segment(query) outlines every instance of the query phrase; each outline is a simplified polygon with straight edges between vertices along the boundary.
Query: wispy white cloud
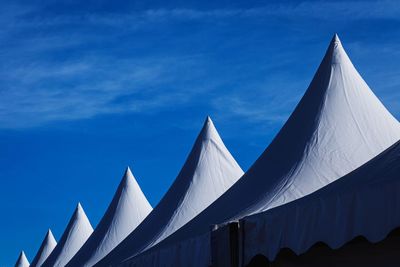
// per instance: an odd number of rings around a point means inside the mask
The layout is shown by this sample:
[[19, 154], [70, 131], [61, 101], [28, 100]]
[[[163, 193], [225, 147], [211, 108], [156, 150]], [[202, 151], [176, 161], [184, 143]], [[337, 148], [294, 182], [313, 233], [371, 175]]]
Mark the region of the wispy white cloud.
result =
[[277, 73], [277, 77], [270, 77], [254, 84], [248, 84], [244, 86], [246, 88], [239, 88], [225, 95], [215, 98], [212, 104], [216, 110], [218, 110], [221, 117], [228, 119], [239, 118], [258, 125], [262, 124], [266, 125], [275, 124], [281, 124], [287, 119], [304, 92], [307, 81], [288, 81]]
[[15, 4], [6, 6], [0, 14], [1, 21], [9, 21], [5, 26], [20, 27], [40, 27], [69, 24], [105, 25], [110, 26], [139, 27], [151, 22], [157, 22], [169, 20], [193, 20], [234, 18], [246, 18], [259, 17], [263, 18], [274, 17], [280, 17], [293, 18], [304, 17], [308, 19], [312, 18], [316, 18], [324, 20], [340, 20], [373, 19], [389, 19], [400, 20], [400, 6], [396, 0], [386, 0], [380, 1], [376, 0], [358, 1], [310, 1], [266, 3], [264, 5], [251, 8], [233, 8], [227, 7], [211, 9], [181, 8], [165, 8], [149, 9], [130, 11], [115, 13], [111, 12], [105, 13], [86, 13], [56, 15], [43, 17], [40, 8], [30, 5], [19, 6]]
[[[0, 31], [0, 56], [3, 63], [0, 67], [0, 128], [9, 128], [33, 126], [52, 121], [90, 118], [97, 115], [133, 112], [156, 112], [165, 109], [188, 105], [199, 100], [213, 90], [225, 87], [230, 75], [213, 76], [208, 56], [202, 54], [194, 56], [179, 53], [172, 55], [161, 54], [131, 55], [125, 59], [86, 47], [89, 43], [95, 46], [112, 38], [118, 39], [120, 33], [134, 36], [137, 32], [151, 26], [163, 25], [167, 22], [235, 19], [302, 18], [334, 21], [368, 19], [385, 19], [400, 20], [400, 7], [395, 0], [381, 1], [305, 1], [298, 3], [280, 3], [245, 9], [234, 8], [200, 9], [192, 8], [150, 9], [120, 13], [95, 13], [52, 15], [43, 15], [38, 7], [13, 4], [5, 6], [0, 12], [0, 21], [4, 26]], [[208, 105], [226, 118], [241, 118], [254, 122], [281, 122], [287, 117], [306, 86], [303, 82], [292, 82], [278, 76], [279, 80], [260, 81], [254, 86], [250, 85], [255, 81], [241, 80], [233, 90], [215, 96]], [[281, 51], [281, 57], [268, 63], [272, 69], [290, 65], [290, 61], [295, 59]], [[53, 60], [53, 55], [60, 51], [81, 50], [87, 52], [67, 59]], [[353, 50], [362, 53], [369, 53], [370, 47], [353, 45]], [[398, 55], [398, 48], [386, 46], [391, 52]], [[111, 34], [102, 37], [102, 29], [110, 30]], [[392, 87], [397, 86], [397, 79], [392, 75]], [[57, 31], [58, 27], [72, 29], [64, 31]], [[274, 71], [272, 75], [284, 75]], [[231, 74], [240, 72], [236, 70]]]
[[143, 59], [137, 62], [118, 60], [112, 62], [113, 66], [109, 68], [108, 63], [93, 59], [83, 59], [79, 62], [68, 62], [45, 65], [28, 65], [15, 68], [7, 76], [7, 87], [0, 92], [1, 99], [0, 116], [0, 126], [4, 128], [26, 127], [33, 126], [55, 120], [70, 120], [88, 118], [98, 115], [132, 112], [150, 112], [164, 108], [184, 104], [204, 89], [192, 88], [188, 90], [184, 84], [184, 79], [178, 78], [179, 75], [186, 75], [190, 71], [190, 77], [196, 79], [196, 73], [192, 70], [200, 67], [199, 59], [183, 58], [157, 58], [155, 59]]
[[275, 8], [267, 8], [250, 11], [250, 13], [262, 13], [262, 11], [270, 15], [293, 17], [299, 16], [309, 18], [316, 18], [324, 20], [337, 20], [339, 21], [361, 19], [392, 19], [399, 20], [400, 14], [400, 8], [397, 1], [393, 0], [375, 1], [304, 1], [296, 3], [282, 4], [274, 6], [269, 6]]

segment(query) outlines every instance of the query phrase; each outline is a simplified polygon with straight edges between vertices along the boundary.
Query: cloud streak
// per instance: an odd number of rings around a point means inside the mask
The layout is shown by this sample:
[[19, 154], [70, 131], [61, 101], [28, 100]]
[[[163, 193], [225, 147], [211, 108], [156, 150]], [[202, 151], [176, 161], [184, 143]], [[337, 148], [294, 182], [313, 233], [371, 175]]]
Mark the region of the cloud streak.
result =
[[[189, 38], [201, 40], [203, 32], [168, 36], [177, 27], [191, 22], [204, 23], [220, 21], [235, 25], [241, 21], [255, 21], [264, 20], [263, 25], [271, 18], [300, 19], [333, 21], [350, 20], [400, 20], [400, 6], [394, 1], [355, 1], [345, 2], [331, 1], [325, 2], [305, 1], [298, 3], [281, 3], [249, 8], [222, 8], [208, 9], [184, 8], [158, 8], [121, 12], [57, 14], [47, 14], [39, 7], [13, 4], [7, 5], [0, 11], [0, 21], [4, 26], [0, 32], [0, 55], [3, 63], [0, 67], [0, 128], [12, 128], [31, 127], [54, 121], [83, 119], [105, 114], [160, 112], [166, 109], [177, 109], [189, 106], [195, 102], [201, 102], [205, 108], [214, 110], [228, 119], [234, 117], [245, 118], [253, 122], [276, 122], [284, 120], [301, 94], [300, 89], [305, 89], [304, 82], [288, 82], [279, 69], [288, 66], [297, 59], [281, 50], [280, 56], [272, 55], [262, 68], [270, 67], [270, 75], [278, 75], [278, 79], [266, 81], [252, 81], [250, 77], [239, 78], [234, 75], [241, 74], [239, 61], [233, 66], [214, 66], [227, 63], [216, 56], [213, 48], [198, 52], [191, 51]], [[221, 38], [215, 45], [237, 45], [238, 39], [229, 42], [217, 31], [211, 35], [205, 35], [206, 41]], [[355, 50], [365, 54], [372, 50], [367, 46], [353, 45]], [[386, 46], [390, 53], [398, 56], [397, 50]], [[397, 86], [398, 82], [393, 75], [392, 87]], [[226, 88], [236, 81], [234, 88]], [[206, 100], [207, 96], [214, 96], [211, 101]], [[178, 49], [186, 45], [185, 52]], [[258, 41], [256, 35], [253, 40]], [[170, 49], [159, 48], [165, 46]]]
[[[8, 76], [6, 89], [1, 91], [0, 125], [7, 128], [29, 127], [55, 120], [70, 120], [88, 118], [98, 115], [132, 112], [150, 112], [174, 105], [182, 105], [196, 95], [196, 90], [188, 90], [182, 83], [182, 79], [178, 79], [176, 75], [185, 75], [185, 71], [199, 67], [199, 62], [190, 58], [171, 59], [167, 58], [157, 58], [151, 60], [147, 59], [136, 62], [120, 60], [113, 61], [113, 66], [109, 68], [108, 63], [93, 59], [85, 59], [79, 62], [68, 62], [46, 65], [29, 65], [16, 68]], [[195, 79], [196, 74], [191, 73], [191, 77]]]
[[233, 18], [276, 17], [294, 18], [303, 17], [308, 19], [313, 18], [324, 20], [332, 20], [387, 19], [400, 20], [400, 7], [397, 1], [393, 0], [375, 1], [312, 1], [269, 3], [262, 6], [247, 8], [226, 8], [226, 7], [211, 9], [181, 8], [166, 8], [150, 9], [120, 12], [112, 12], [94, 13], [86, 12], [75, 14], [63, 14], [43, 16], [41, 9], [33, 6], [20, 6], [13, 4], [6, 6], [0, 14], [1, 21], [7, 21], [6, 26], [17, 28], [18, 27], [45, 27], [69, 24], [78, 25], [78, 24], [112, 26], [137, 27], [143, 26], [150, 22], [157, 23], [172, 20], [196, 20]]

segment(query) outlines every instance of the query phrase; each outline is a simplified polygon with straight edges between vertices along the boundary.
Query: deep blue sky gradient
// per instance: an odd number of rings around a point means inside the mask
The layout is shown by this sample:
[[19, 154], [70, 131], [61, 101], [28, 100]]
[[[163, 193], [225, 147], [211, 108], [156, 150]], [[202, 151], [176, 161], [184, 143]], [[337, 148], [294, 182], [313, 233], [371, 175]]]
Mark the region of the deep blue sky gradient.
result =
[[224, 141], [243, 169], [247, 169], [262, 152], [285, 121], [306, 89], [325, 52], [333, 33], [338, 32], [344, 46], [356, 67], [377, 95], [396, 117], [400, 118], [400, 7], [396, 1], [303, 1], [198, 1], [155, 1], [47, 1], [2, 1], [0, 5], [0, 161], [0, 267], [13, 265], [22, 248], [31, 261], [49, 227], [59, 239], [76, 205], [80, 200], [93, 226], [97, 224], [112, 197], [126, 166], [130, 166], [142, 189], [153, 206], [158, 202], [178, 173], [207, 115], [211, 116]]

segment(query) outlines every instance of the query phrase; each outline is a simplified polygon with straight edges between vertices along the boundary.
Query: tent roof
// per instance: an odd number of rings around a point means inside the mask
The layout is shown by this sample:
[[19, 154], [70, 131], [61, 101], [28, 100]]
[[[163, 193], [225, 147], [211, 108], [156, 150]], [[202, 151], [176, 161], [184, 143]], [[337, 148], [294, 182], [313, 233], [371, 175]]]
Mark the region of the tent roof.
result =
[[95, 230], [89, 238], [78, 252], [67, 265], [86, 266], [92, 266], [105, 256], [127, 236], [131, 232], [135, 229], [150, 212], [152, 208], [142, 191], [132, 173], [129, 167], [128, 167], [108, 208]]
[[103, 260], [99, 262], [99, 265], [104, 265], [108, 262], [118, 261], [135, 254], [156, 244], [171, 234], [189, 221], [208, 206], [223, 193], [242, 176], [243, 172], [222, 141], [211, 119], [208, 116], [203, 127], [197, 138], [195, 143], [186, 161], [179, 174], [170, 188], [160, 202], [143, 222], [118, 246]]
[[258, 253], [262, 253], [272, 260], [282, 248], [289, 248], [297, 254], [304, 253], [313, 245], [318, 242], [322, 242], [333, 248], [340, 247], [357, 236], [363, 236], [373, 243], [385, 238], [388, 233], [400, 225], [400, 213], [396, 212], [400, 206], [400, 198], [398, 194], [400, 187], [399, 175], [400, 171], [400, 141], [364, 165], [340, 179], [317, 191], [305, 197], [298, 200], [262, 213], [257, 214], [244, 218], [245, 241], [244, 245], [246, 262]]
[[71, 259], [84, 243], [93, 231], [93, 229], [80, 203], [79, 202], [63, 234], [58, 243], [51, 253], [45, 261], [42, 266], [45, 267], [64, 267], [69, 260]]
[[[168, 238], [162, 245], [172, 245], [208, 231], [210, 224], [217, 224], [234, 220], [284, 204], [309, 194], [323, 187], [357, 168], [387, 148], [400, 139], [400, 124], [386, 109], [373, 93], [354, 67], [346, 53], [337, 35], [335, 35], [332, 40], [324, 57], [316, 73], [303, 97], [287, 121], [272, 142], [253, 165], [240, 180], [216, 201], [194, 219]], [[185, 250], [193, 249], [185, 246]], [[194, 246], [200, 246], [194, 242]]]
[[229, 190], [201, 214], [185, 227], [190, 231], [197, 227], [207, 230], [210, 223], [221, 223], [273, 208], [309, 194], [341, 177], [360, 166], [381, 152], [400, 139], [400, 124], [386, 109], [357, 72], [347, 55], [337, 35], [334, 35], [323, 60], [308, 89], [290, 117], [273, 141], [259, 158], [240, 180]]
[[21, 252], [15, 265], [15, 267], [29, 267], [29, 263], [24, 252], [25, 251], [21, 251]]
[[44, 262], [53, 250], [57, 244], [57, 243], [50, 229], [49, 228], [44, 239], [42, 242], [40, 247], [30, 266], [31, 267], [40, 267]]

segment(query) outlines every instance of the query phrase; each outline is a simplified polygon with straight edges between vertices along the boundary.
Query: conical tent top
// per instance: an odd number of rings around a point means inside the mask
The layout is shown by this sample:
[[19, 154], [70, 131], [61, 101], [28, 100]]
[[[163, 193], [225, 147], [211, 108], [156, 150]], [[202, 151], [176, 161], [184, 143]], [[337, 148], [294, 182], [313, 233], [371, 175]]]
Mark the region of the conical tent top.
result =
[[123, 176], [123, 180], [122, 178], [121, 183], [123, 182], [126, 183], [130, 181], [128, 180], [137, 180], [134, 177], [134, 176], [129, 166], [128, 165]]
[[44, 242], [45, 241], [49, 242], [57, 244], [56, 243], [56, 241], [54, 236], [50, 228], [49, 228], [46, 234], [45, 238]]
[[197, 139], [203, 141], [211, 139], [219, 143], [223, 143], [223, 142], [216, 129], [213, 122], [210, 117], [211, 116], [207, 116], [204, 123], [203, 127]]
[[[151, 247], [164, 239], [191, 220], [200, 213], [219, 197], [239, 179], [244, 173], [226, 147], [218, 133], [210, 117], [206, 117], [202, 127], [187, 158], [175, 180], [164, 196], [154, 209], [138, 227], [103, 259], [98, 264], [98, 266], [105, 266], [127, 258]], [[80, 267], [79, 265], [67, 266], [70, 267]]]
[[40, 267], [51, 253], [57, 244], [57, 243], [50, 229], [49, 228], [44, 239], [39, 249], [30, 266], [31, 267]]
[[76, 219], [80, 218], [84, 218], [88, 219], [87, 218], [86, 214], [80, 202], [78, 202], [78, 203], [75, 210], [73, 216], [71, 217]]
[[[232, 195], [228, 197], [229, 192], [220, 198], [217, 202], [226, 198], [227, 203], [233, 203], [234, 199], [241, 199], [236, 204], [232, 205], [231, 220], [275, 207], [304, 196], [332, 182], [357, 168], [390, 146], [400, 138], [400, 127], [399, 123], [382, 104], [362, 78], [355, 68], [343, 47], [339, 38], [336, 33], [332, 39], [321, 63], [304, 95], [285, 124], [268, 147], [247, 172], [245, 176], [232, 189]], [[244, 194], [251, 191], [253, 194]]]
[[30, 265], [28, 260], [27, 259], [25, 254], [24, 251], [21, 251], [21, 252], [15, 265], [15, 267], [29, 267], [29, 265]]
[[74, 212], [63, 234], [58, 243], [54, 249], [45, 261], [42, 266], [45, 267], [64, 267], [68, 262], [76, 253], [86, 241], [93, 231], [93, 229], [80, 203], [78, 203]]
[[335, 33], [332, 39], [332, 42], [337, 43], [341, 43], [340, 39], [337, 33]]
[[81, 267], [92, 266], [105, 256], [142, 222], [145, 217], [151, 212], [152, 208], [147, 200], [129, 167], [127, 167], [119, 185], [109, 206], [93, 233], [90, 237], [72, 259], [68, 262], [67, 266], [77, 266]]
[[51, 235], [52, 236], [54, 237], [50, 228], [49, 228], [46, 234], [46, 237]]
[[[400, 139], [400, 125], [374, 94], [354, 67], [341, 44], [339, 38], [335, 35], [330, 43], [327, 51], [319, 67], [304, 95], [287, 121], [271, 143], [241, 179], [236, 183], [205, 210], [163, 242], [163, 246], [172, 245], [209, 231], [208, 226], [212, 224], [219, 224], [235, 220], [285, 204], [305, 196], [344, 176], [367, 162]], [[184, 255], [186, 247], [179, 251]], [[134, 265], [134, 260], [125, 263]], [[174, 255], [170, 257], [175, 259]]]

